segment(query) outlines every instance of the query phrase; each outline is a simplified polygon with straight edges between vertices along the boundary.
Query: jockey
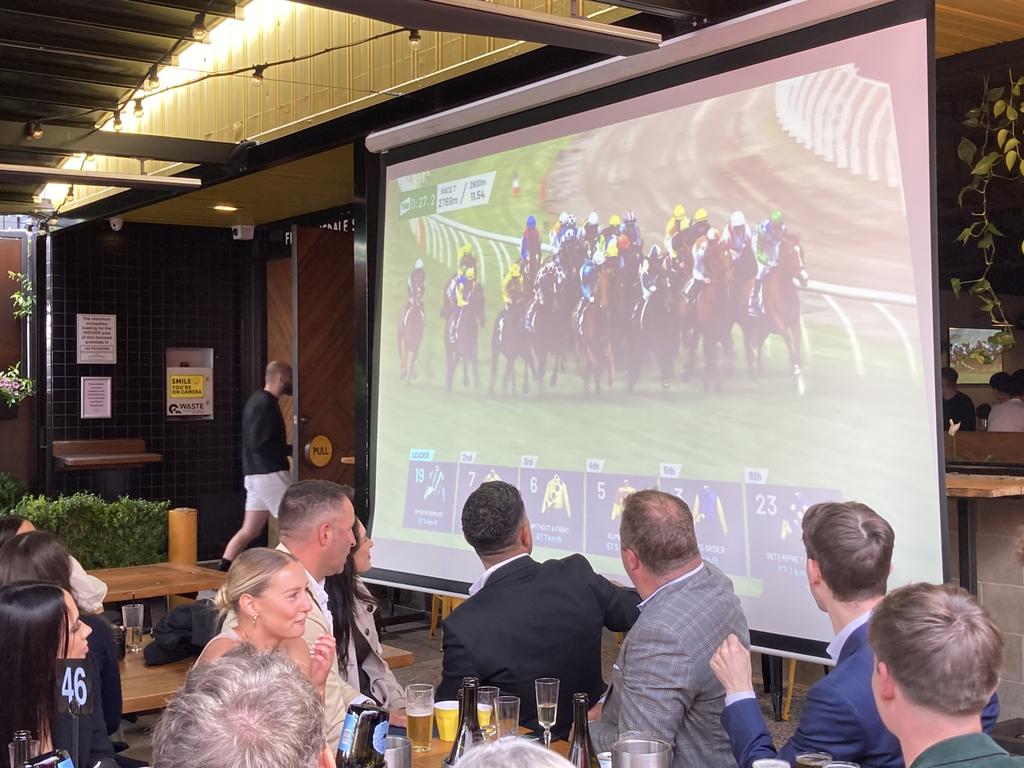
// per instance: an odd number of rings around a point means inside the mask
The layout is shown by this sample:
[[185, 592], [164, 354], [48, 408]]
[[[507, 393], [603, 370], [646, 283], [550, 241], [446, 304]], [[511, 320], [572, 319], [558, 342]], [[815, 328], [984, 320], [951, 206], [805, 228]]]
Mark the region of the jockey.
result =
[[[635, 211], [627, 211], [624, 217], [624, 221], [622, 227], [622, 233], [627, 237], [631, 244], [637, 248], [638, 252], [642, 251], [643, 245], [643, 237], [640, 229]], [[620, 244], [620, 251], [622, 247]]]
[[514, 302], [519, 300], [523, 293], [523, 277], [519, 261], [512, 263], [502, 282], [502, 296], [505, 303], [506, 309], [510, 308]]
[[557, 250], [558, 244], [564, 232], [569, 219], [569, 213], [565, 211], [562, 211], [559, 216], [558, 224], [555, 227], [550, 234], [549, 243], [553, 250]]
[[682, 204], [677, 204], [674, 208], [671, 216], [666, 225], [666, 238], [670, 238], [675, 234], [681, 232], [690, 226], [690, 220], [687, 218], [685, 208]]
[[692, 249], [694, 261], [693, 273], [690, 282], [685, 289], [685, 294], [691, 302], [695, 301], [701, 289], [709, 282], [703, 272], [703, 259], [708, 247], [720, 240], [721, 234], [714, 228], [709, 228], [706, 234], [697, 240]]
[[699, 207], [695, 212], [689, 226], [685, 229], [666, 239], [666, 249], [673, 253], [676, 259], [681, 262], [688, 255], [692, 255], [694, 245], [701, 237], [705, 236], [710, 228], [707, 210]]
[[471, 243], [465, 243], [461, 248], [459, 252], [458, 271], [460, 276], [464, 276], [468, 270], [476, 267], [476, 258], [473, 252]]
[[622, 222], [621, 218], [618, 214], [614, 214], [609, 217], [608, 226], [601, 230], [600, 238], [605, 244], [606, 249], [608, 244], [620, 235]]
[[475, 267], [469, 266], [462, 275], [460, 275], [456, 281], [455, 302], [456, 306], [461, 309], [469, 305], [476, 285], [475, 278]]
[[426, 281], [424, 266], [422, 259], [417, 259], [407, 281], [408, 298], [411, 300], [423, 295], [425, 291], [425, 279]]
[[589, 215], [583, 227], [583, 239], [590, 245], [592, 249], [596, 248], [600, 232], [600, 221], [597, 213], [592, 211]]
[[747, 251], [752, 245], [754, 234], [742, 211], [737, 210], [733, 212], [730, 218], [730, 222], [723, 231], [722, 236], [729, 244], [734, 253], [738, 256]]
[[639, 269], [640, 283], [644, 301], [648, 300], [652, 294], [656, 291], [658, 282], [662, 271], [662, 254], [657, 245], [652, 245], [650, 250]]
[[583, 301], [587, 303], [592, 303], [595, 299], [595, 290], [597, 286], [598, 279], [597, 262], [588, 248], [585, 257], [579, 273], [580, 277], [580, 287]]
[[541, 240], [539, 231], [537, 229], [535, 216], [529, 215], [526, 220], [526, 226], [522, 234], [521, 243], [520, 258], [526, 260], [535, 258], [539, 259], [541, 251]]
[[762, 290], [764, 277], [771, 269], [777, 265], [781, 243], [786, 233], [786, 229], [782, 213], [778, 208], [770, 214], [769, 218], [760, 223], [753, 234], [753, 248], [758, 264], [758, 269], [753, 290], [748, 305], [748, 313], [753, 316], [763, 315], [764, 311]]

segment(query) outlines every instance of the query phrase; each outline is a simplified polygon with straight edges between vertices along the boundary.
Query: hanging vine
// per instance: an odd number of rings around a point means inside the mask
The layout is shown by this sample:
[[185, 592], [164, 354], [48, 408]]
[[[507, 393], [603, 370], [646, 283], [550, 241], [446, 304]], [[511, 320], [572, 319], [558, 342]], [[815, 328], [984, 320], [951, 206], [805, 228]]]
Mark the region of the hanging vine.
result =
[[[1024, 75], [1016, 79], [1010, 70], [1006, 86], [991, 87], [986, 77], [980, 104], [966, 113], [963, 125], [971, 129], [981, 129], [981, 147], [965, 135], [957, 148], [958, 157], [970, 168], [971, 181], [959, 191], [958, 205], [970, 215], [971, 221], [960, 233], [957, 240], [966, 246], [972, 241], [983, 257], [984, 270], [978, 278], [968, 280], [953, 278], [950, 286], [957, 297], [965, 290], [977, 299], [996, 331], [990, 341], [1004, 349], [1014, 345], [1013, 324], [1007, 319], [1002, 302], [988, 278], [997, 257], [997, 238], [1005, 237], [990, 217], [990, 200], [1003, 182], [1018, 183], [1022, 181], [1021, 156], [1022, 149], [1018, 123], [1021, 109], [1021, 95], [1024, 88]], [[1024, 253], [1024, 240], [1018, 245]]]

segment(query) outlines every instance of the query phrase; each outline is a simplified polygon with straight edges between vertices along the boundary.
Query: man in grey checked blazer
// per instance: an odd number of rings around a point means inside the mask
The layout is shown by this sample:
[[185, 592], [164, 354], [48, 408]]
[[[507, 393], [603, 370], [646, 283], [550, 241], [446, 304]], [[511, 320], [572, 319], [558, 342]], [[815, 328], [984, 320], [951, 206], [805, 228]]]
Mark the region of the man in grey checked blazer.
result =
[[673, 768], [731, 768], [737, 766], [721, 721], [725, 691], [710, 669], [710, 658], [727, 635], [734, 634], [749, 646], [747, 623], [729, 578], [714, 566], [701, 560], [690, 509], [681, 499], [655, 490], [636, 492], [626, 499], [620, 525], [622, 562], [642, 599], [639, 619], [627, 635], [613, 669], [612, 681], [603, 703], [591, 711], [591, 735], [597, 751], [609, 750], [620, 734], [636, 732], [657, 737], [673, 745]]

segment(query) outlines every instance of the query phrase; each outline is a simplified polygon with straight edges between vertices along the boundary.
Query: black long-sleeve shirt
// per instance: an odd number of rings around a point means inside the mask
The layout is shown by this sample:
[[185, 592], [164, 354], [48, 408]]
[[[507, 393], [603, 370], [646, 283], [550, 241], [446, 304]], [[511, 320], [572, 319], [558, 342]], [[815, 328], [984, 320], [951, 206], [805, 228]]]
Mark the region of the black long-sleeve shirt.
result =
[[289, 469], [288, 459], [289, 451], [286, 439], [284, 420], [279, 408], [277, 398], [265, 390], [259, 390], [252, 395], [246, 403], [243, 414], [242, 433], [242, 463], [244, 475], [255, 475], [266, 474]]

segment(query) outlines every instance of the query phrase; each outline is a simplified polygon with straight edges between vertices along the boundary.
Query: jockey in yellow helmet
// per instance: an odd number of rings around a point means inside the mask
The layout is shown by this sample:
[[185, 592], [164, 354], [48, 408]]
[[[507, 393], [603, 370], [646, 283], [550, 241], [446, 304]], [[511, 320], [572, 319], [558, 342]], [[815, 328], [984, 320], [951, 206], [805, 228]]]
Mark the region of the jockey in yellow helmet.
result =
[[456, 287], [456, 306], [462, 308], [469, 305], [475, 285], [475, 267], [469, 266], [459, 278]]
[[523, 295], [523, 277], [519, 261], [513, 261], [502, 281], [502, 295], [506, 308], [508, 308]]
[[674, 208], [671, 216], [666, 225], [666, 238], [670, 238], [675, 234], [684, 230], [690, 226], [690, 221], [686, 214], [685, 207], [681, 204], [677, 204]]

